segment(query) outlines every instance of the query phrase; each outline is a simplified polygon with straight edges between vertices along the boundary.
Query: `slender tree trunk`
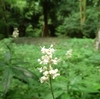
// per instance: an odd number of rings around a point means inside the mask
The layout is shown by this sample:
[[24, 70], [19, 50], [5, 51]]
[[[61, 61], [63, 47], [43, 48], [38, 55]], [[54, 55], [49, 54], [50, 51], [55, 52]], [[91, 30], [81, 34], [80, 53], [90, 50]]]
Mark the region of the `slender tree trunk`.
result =
[[[100, 50], [100, 13], [99, 13], [98, 17], [98, 21], [97, 32], [95, 39], [94, 45], [95, 51], [96, 51]], [[100, 4], [99, 3], [98, 11], [100, 12]]]
[[6, 7], [4, 1], [2, 0], [0, 0], [0, 4], [2, 5], [2, 9], [4, 13], [3, 16], [4, 21], [6, 26], [6, 30], [5, 37], [8, 37], [9, 35], [9, 31], [7, 19], [6, 15], [7, 15], [6, 11]]
[[80, 22], [81, 28], [84, 23], [86, 18], [86, 0], [79, 0], [80, 13]]
[[82, 24], [82, 0], [79, 0], [79, 4], [80, 10], [80, 24]]
[[19, 27], [19, 35], [20, 37], [24, 37], [25, 35], [25, 27], [26, 29], [25, 23], [26, 25], [25, 19], [22, 19], [22, 21]]
[[45, 0], [43, 3], [43, 8], [44, 20], [44, 24], [42, 34], [43, 37], [45, 37], [49, 36], [48, 27], [48, 4], [47, 0]]

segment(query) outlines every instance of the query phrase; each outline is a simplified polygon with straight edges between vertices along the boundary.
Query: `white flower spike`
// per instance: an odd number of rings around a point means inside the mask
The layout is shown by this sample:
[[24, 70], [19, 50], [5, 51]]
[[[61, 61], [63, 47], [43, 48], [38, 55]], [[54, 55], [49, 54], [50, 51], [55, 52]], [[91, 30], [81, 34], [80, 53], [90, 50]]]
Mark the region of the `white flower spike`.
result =
[[71, 58], [72, 56], [72, 51], [74, 50], [71, 49], [67, 51], [66, 54], [67, 59]]
[[14, 30], [12, 35], [15, 39], [16, 38], [19, 36], [19, 32], [18, 28], [14, 28]]
[[43, 83], [48, 81], [50, 77], [51, 78], [54, 79], [61, 74], [58, 73], [58, 69], [54, 69], [52, 68], [52, 64], [57, 65], [58, 61], [57, 57], [56, 56], [53, 60], [53, 54], [55, 51], [53, 47], [53, 45], [51, 45], [48, 49], [46, 48], [44, 47], [46, 46], [42, 47], [41, 48], [41, 52], [43, 55], [40, 60], [39, 58], [38, 61], [40, 64], [44, 64], [45, 66], [37, 69], [41, 72], [39, 73], [43, 73], [43, 75], [40, 79], [40, 82]]

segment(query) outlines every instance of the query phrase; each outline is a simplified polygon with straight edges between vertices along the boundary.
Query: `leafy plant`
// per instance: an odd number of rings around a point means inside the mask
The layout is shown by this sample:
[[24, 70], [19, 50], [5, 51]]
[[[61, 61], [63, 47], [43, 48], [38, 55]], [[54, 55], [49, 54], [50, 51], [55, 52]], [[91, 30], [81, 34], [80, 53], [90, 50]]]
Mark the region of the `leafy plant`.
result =
[[[1, 59], [0, 66], [0, 85], [1, 83], [1, 79], [4, 80], [3, 77], [3, 72], [5, 76], [7, 75], [10, 80], [5, 80], [9, 83], [3, 83], [8, 85], [4, 86], [6, 87], [9, 85], [6, 95], [5, 99], [52, 99], [52, 96], [50, 92], [49, 85], [48, 83], [44, 84], [45, 83], [40, 84], [39, 79], [43, 75], [39, 73], [38, 69], [36, 69], [42, 65], [38, 63], [37, 59], [41, 57], [40, 50], [40, 46], [42, 45], [47, 47], [51, 44], [51, 40], [55, 42], [54, 44], [55, 48], [55, 53], [54, 57], [56, 56], [60, 58], [59, 61], [60, 61], [57, 65], [57, 67], [60, 72], [60, 76], [53, 80], [52, 84], [54, 93], [55, 99], [99, 99], [100, 95], [100, 78], [99, 80], [100, 72], [100, 61], [99, 63], [100, 56], [100, 52], [95, 52], [93, 49], [93, 44], [94, 40], [92, 39], [79, 39], [73, 38], [75, 39], [57, 38], [56, 39], [52, 38], [49, 42], [49, 38], [45, 39], [48, 42], [41, 42], [41, 38], [36, 38], [30, 39], [30, 42], [25, 39], [21, 42], [19, 43], [21, 44], [10, 43], [10, 39], [5, 39], [7, 40], [0, 41], [0, 61]], [[28, 78], [27, 74], [31, 73], [27, 73], [26, 69], [33, 74], [32, 77]], [[4, 90], [3, 86], [1, 84], [0, 89], [0, 94], [3, 94]], [[70, 59], [65, 56], [68, 55], [67, 51], [71, 52], [69, 49], [73, 49], [72, 50], [72, 54], [69, 54]], [[52, 64], [53, 68], [56, 66]], [[10, 47], [11, 51], [7, 48]], [[5, 57], [9, 57], [6, 60]], [[4, 53], [9, 53], [10, 52], [10, 54], [6, 54]], [[3, 46], [3, 42], [5, 42], [5, 43]], [[35, 76], [37, 74], [38, 78]], [[26, 78], [23, 76], [27, 76]], [[5, 46], [6, 43], [7, 46]], [[26, 74], [23, 73], [26, 72]]]
[[3, 92], [3, 96], [6, 97], [7, 92], [8, 92], [11, 85], [12, 79], [17, 79], [24, 83], [30, 84], [29, 83], [29, 78], [36, 80], [37, 78], [37, 76], [33, 73], [28, 70], [21, 67], [20, 68], [20, 64], [25, 65], [25, 63], [21, 61], [20, 63], [18, 58], [14, 58], [13, 56], [14, 54], [14, 50], [12, 44], [13, 46], [12, 42], [11, 44], [12, 38], [11, 41], [6, 44], [7, 43], [4, 43], [6, 47], [6, 52], [4, 54], [4, 58], [0, 60], [0, 71], [2, 79]]
[[[79, 15], [80, 17], [80, 13], [78, 12], [74, 13], [72, 12], [68, 17], [64, 18], [63, 24], [58, 26], [56, 29], [57, 30], [56, 34], [59, 36], [63, 35], [71, 37], [80, 37], [80, 38], [84, 36], [84, 37], [88, 37], [92, 38], [95, 37], [95, 34], [97, 30], [98, 16], [99, 13], [95, 13], [96, 9], [97, 8], [93, 8], [91, 9], [87, 8], [87, 15], [86, 20], [82, 26], [82, 28], [79, 21], [80, 19]], [[96, 14], [91, 14], [94, 13]]]

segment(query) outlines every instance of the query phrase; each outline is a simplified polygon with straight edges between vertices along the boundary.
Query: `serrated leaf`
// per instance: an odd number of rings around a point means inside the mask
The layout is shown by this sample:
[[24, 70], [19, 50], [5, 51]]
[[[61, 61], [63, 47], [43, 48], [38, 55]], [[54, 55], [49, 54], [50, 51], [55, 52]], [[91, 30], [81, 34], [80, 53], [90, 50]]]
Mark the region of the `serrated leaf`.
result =
[[26, 81], [24, 82], [29, 82], [28, 78], [34, 78], [34, 79], [38, 78], [29, 71], [25, 69], [18, 66], [13, 66], [15, 67], [12, 67], [14, 73], [17, 78], [21, 78], [19, 79]]
[[7, 93], [11, 83], [12, 77], [13, 77], [11, 68], [8, 67], [4, 70], [2, 80], [4, 92], [5, 95]]

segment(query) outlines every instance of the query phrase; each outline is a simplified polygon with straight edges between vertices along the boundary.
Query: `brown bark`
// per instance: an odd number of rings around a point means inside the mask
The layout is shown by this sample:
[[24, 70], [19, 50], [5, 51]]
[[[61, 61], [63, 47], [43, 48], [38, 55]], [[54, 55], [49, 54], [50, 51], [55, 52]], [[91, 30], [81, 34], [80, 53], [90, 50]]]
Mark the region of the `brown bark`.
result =
[[45, 0], [43, 3], [43, 8], [44, 20], [44, 24], [42, 34], [43, 37], [45, 37], [49, 36], [48, 27], [48, 4], [47, 0]]

